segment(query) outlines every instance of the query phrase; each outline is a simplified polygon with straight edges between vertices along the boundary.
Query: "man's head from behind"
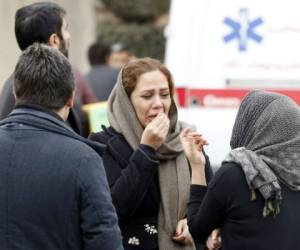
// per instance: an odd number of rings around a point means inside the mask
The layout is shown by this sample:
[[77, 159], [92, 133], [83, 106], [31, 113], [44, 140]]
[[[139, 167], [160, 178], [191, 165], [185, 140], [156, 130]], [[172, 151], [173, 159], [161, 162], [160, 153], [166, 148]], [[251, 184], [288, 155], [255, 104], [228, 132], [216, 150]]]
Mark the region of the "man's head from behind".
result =
[[75, 88], [74, 78], [71, 66], [67, 58], [60, 52], [56, 49], [43, 44], [34, 43], [25, 50], [20, 57], [16, 66], [14, 74], [15, 79], [14, 82], [14, 90], [16, 97], [16, 104], [32, 104], [42, 106], [51, 110], [58, 111], [65, 107], [72, 107], [73, 103], [73, 92]]
[[25, 50], [29, 46], [33, 44], [34, 42], [45, 43], [60, 50], [66, 57], [68, 53], [70, 35], [67, 29], [67, 23], [65, 18], [66, 14], [66, 11], [58, 5], [54, 3], [46, 2], [40, 2], [25, 6], [17, 10], [15, 17], [15, 33], [18, 44], [21, 50]]
[[110, 54], [110, 49], [107, 45], [100, 41], [96, 41], [89, 47], [88, 52], [88, 58], [91, 66], [102, 65], [103, 65], [107, 64], [107, 60]]
[[120, 68], [122, 67], [130, 61], [131, 57], [130, 53], [128, 50], [127, 46], [121, 43], [116, 43], [111, 46], [111, 51], [110, 55], [108, 59], [108, 65], [114, 68]]

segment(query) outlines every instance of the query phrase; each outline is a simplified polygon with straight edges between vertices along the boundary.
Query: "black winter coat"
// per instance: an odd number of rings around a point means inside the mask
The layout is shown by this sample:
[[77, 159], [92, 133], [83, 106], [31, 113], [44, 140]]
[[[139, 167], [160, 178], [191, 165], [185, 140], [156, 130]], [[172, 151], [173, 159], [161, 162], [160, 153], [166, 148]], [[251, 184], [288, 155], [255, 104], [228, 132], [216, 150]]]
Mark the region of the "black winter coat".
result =
[[[122, 232], [124, 249], [158, 249], [157, 227], [157, 223], [160, 201], [160, 194], [158, 180], [158, 168], [160, 163], [155, 154], [155, 150], [148, 146], [144, 145], [140, 145], [134, 152], [123, 136], [117, 132], [111, 127], [103, 129], [104, 131], [90, 135], [90, 139], [105, 144], [107, 147], [103, 155], [104, 168], [105, 167], [113, 201], [119, 217], [119, 224]], [[208, 180], [212, 177], [212, 171], [207, 159], [206, 174]], [[137, 243], [136, 246], [133, 242]]]
[[235, 163], [225, 163], [217, 172], [207, 187], [199, 185], [192, 185], [190, 200], [188, 210], [189, 228], [191, 233], [196, 241], [205, 242], [212, 229], [221, 228], [222, 250], [296, 250], [300, 249], [300, 239], [299, 235], [300, 227], [300, 218], [299, 214], [300, 208], [300, 192], [291, 190], [281, 183], [283, 201], [280, 206], [280, 212], [277, 216], [270, 215], [263, 218], [263, 208], [265, 205], [265, 201], [259, 192], [256, 192], [256, 199], [251, 200], [251, 192], [246, 181], [245, 175], [240, 166]]

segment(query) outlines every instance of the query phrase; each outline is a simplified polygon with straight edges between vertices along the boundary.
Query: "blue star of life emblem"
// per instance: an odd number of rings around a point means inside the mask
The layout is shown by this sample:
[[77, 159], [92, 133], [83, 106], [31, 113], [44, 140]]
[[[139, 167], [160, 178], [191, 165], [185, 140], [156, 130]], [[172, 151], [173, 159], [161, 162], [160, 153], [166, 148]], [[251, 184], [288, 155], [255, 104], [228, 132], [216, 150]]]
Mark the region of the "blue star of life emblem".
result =
[[230, 27], [231, 28], [231, 32], [222, 38], [226, 44], [232, 40], [237, 39], [239, 43], [239, 50], [242, 51], [246, 51], [247, 49], [247, 44], [249, 40], [252, 40], [260, 44], [263, 39], [262, 36], [258, 34], [255, 32], [255, 28], [263, 23], [263, 19], [259, 17], [251, 21], [249, 21], [249, 17], [248, 10], [249, 9], [244, 8], [240, 9], [240, 18], [239, 22], [236, 21], [228, 17], [227, 16], [224, 20], [224, 24]]

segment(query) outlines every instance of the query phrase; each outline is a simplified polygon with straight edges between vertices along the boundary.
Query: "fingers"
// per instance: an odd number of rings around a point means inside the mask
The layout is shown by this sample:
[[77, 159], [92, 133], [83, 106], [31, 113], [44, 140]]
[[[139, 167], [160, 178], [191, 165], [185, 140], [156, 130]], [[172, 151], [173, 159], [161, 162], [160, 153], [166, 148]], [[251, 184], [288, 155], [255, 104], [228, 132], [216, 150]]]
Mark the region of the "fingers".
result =
[[170, 121], [166, 114], [162, 113], [160, 113], [150, 122], [148, 126], [154, 131], [157, 131], [155, 132], [160, 133], [167, 134], [167, 133], [169, 130]]
[[203, 138], [202, 134], [200, 134], [197, 132], [192, 132], [190, 128], [187, 128], [183, 129], [180, 135], [180, 136], [182, 139], [185, 138], [193, 139], [196, 144], [202, 143], [200, 144], [204, 145], [208, 145], [208, 144], [207, 140]]
[[203, 146], [208, 145], [208, 143], [206, 139], [200, 134], [195, 132], [188, 132], [188, 128], [181, 133], [181, 138], [180, 138], [182, 142], [185, 141], [189, 143], [190, 144], [195, 144], [196, 147], [198, 151], [202, 151], [203, 150]]
[[188, 132], [188, 137], [193, 138], [196, 143], [201, 142], [206, 145], [208, 145], [208, 144], [207, 140], [203, 137], [203, 135], [196, 132], [190, 132], [189, 134]]
[[177, 224], [175, 235], [179, 235], [182, 234], [182, 233], [184, 230], [185, 225], [184, 220], [180, 220]]
[[198, 151], [203, 151], [203, 147], [206, 145], [208, 145], [207, 141], [205, 139], [203, 140], [196, 141], [194, 142]]
[[218, 230], [213, 230], [212, 233], [212, 239], [215, 240], [219, 237], [219, 233]]
[[163, 129], [167, 131], [169, 130], [170, 121], [168, 117], [166, 115], [157, 121], [159, 121], [159, 123], [158, 124], [154, 124], [159, 132], [161, 130]]
[[185, 242], [185, 236], [184, 235], [180, 235], [178, 236], [173, 236], [172, 239], [177, 242], [180, 243], [184, 244]]
[[201, 136], [196, 136], [191, 138], [193, 139], [193, 140], [196, 145], [202, 148], [203, 146], [208, 145], [208, 143], [206, 139]]
[[156, 150], [157, 149], [163, 144], [165, 140], [169, 130], [169, 126], [170, 122], [167, 116], [163, 113], [161, 113], [146, 126], [142, 135], [141, 142], [143, 144], [148, 145], [152, 147]]
[[181, 234], [173, 236], [172, 239], [176, 241], [177, 242], [184, 243], [184, 244], [191, 240], [190, 237], [191, 239], [191, 237], [188, 230], [183, 230]]
[[162, 123], [166, 123], [170, 120], [169, 119], [165, 113], [160, 113], [149, 123], [152, 124], [155, 126], [160, 125]]
[[192, 244], [193, 240], [189, 232], [188, 226], [187, 224], [187, 220], [185, 219], [178, 221], [176, 232], [174, 236], [171, 238], [175, 241], [179, 243], [186, 244], [184, 245]]
[[189, 136], [195, 137], [198, 136], [202, 136], [202, 134], [198, 134], [200, 133], [194, 131], [190, 131], [189, 134]]
[[221, 246], [220, 229], [215, 229], [215, 231], [214, 229], [208, 238], [206, 242], [206, 245], [209, 250], [215, 250], [220, 248]]
[[187, 137], [190, 131], [190, 128], [184, 128], [180, 134], [180, 138], [182, 139]]
[[160, 123], [156, 125], [156, 127], [154, 129], [158, 135], [159, 135], [165, 139], [169, 131], [170, 122], [167, 116], [165, 115], [163, 119], [159, 121], [161, 122]]

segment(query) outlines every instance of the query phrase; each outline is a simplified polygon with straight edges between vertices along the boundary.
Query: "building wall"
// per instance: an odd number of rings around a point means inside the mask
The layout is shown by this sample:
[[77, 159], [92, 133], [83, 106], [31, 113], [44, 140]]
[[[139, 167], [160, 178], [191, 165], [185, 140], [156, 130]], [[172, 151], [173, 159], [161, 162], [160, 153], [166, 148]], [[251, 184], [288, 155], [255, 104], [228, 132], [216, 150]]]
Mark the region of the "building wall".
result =
[[[69, 28], [71, 35], [71, 45], [69, 53], [70, 60], [74, 66], [84, 73], [88, 70], [89, 67], [86, 54], [88, 46], [92, 43], [95, 38], [96, 20], [94, 9], [97, 0], [49, 0], [52, 2], [56, 2], [66, 9], [67, 13], [67, 17], [69, 24]], [[4, 82], [13, 71], [19, 55], [21, 53], [16, 41], [14, 33], [14, 16], [17, 9], [22, 6], [38, 1], [28, 0], [1, 0], [0, 3], [0, 90]]]

